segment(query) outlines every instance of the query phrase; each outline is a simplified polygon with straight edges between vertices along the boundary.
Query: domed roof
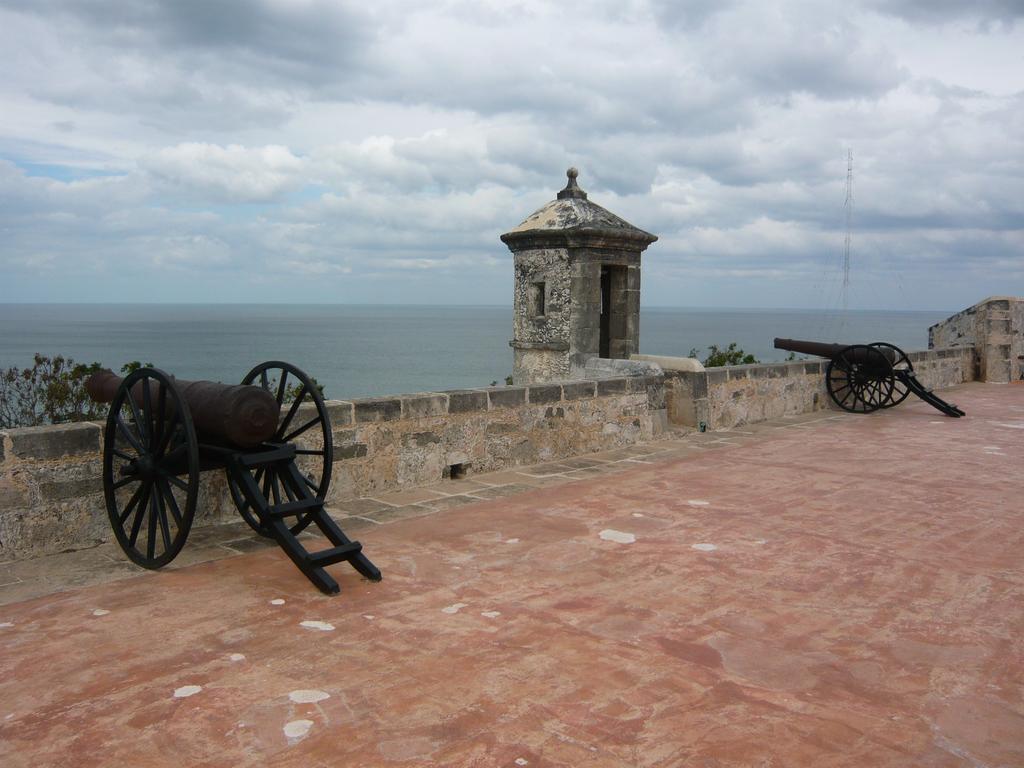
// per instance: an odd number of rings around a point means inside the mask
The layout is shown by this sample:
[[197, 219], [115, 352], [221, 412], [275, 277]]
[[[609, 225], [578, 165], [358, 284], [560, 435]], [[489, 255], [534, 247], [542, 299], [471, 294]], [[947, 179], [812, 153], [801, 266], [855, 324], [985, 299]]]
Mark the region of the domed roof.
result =
[[612, 247], [617, 243], [642, 249], [659, 238], [638, 228], [604, 208], [588, 200], [587, 194], [577, 185], [578, 170], [570, 167], [567, 172], [568, 181], [566, 187], [557, 194], [557, 198], [529, 216], [517, 227], [501, 236], [501, 240], [511, 247], [515, 245], [521, 247], [573, 244], [599, 244]]

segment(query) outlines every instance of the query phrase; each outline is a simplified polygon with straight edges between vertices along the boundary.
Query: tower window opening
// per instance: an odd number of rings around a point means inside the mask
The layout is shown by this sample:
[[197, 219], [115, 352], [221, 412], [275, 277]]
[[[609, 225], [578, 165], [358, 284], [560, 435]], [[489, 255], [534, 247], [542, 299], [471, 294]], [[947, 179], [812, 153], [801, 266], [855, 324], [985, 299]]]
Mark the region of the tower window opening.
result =
[[545, 314], [545, 282], [535, 282], [530, 285], [529, 293], [530, 309], [530, 313], [532, 317], [543, 317]]

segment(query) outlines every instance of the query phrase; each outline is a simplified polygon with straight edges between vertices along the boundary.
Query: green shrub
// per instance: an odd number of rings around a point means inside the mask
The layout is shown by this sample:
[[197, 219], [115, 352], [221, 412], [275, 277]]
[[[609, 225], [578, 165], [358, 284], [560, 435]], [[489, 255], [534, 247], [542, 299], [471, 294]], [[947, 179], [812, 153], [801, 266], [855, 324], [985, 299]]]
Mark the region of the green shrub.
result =
[[[105, 369], [100, 363], [78, 364], [71, 359], [59, 355], [51, 358], [36, 353], [32, 368], [20, 369], [16, 366], [0, 371], [0, 429], [103, 419], [108, 411], [107, 405], [95, 403], [88, 396], [84, 384], [89, 375]], [[121, 372], [125, 375], [142, 367], [152, 367], [151, 363], [132, 361], [121, 367]]]
[[[755, 364], [759, 362], [753, 355], [745, 353], [742, 349], [737, 349], [737, 342], [730, 342], [726, 349], [722, 349], [714, 343], [708, 347], [709, 355], [701, 362], [706, 368], [750, 364]], [[692, 348], [688, 356], [694, 358], [699, 358], [696, 348]]]
[[84, 381], [89, 375], [104, 368], [97, 362], [88, 365], [75, 363], [72, 359], [57, 356], [50, 358], [36, 353], [32, 368], [11, 367], [0, 372], [0, 427], [8, 428], [97, 419], [105, 416], [106, 406], [93, 403], [85, 392]]

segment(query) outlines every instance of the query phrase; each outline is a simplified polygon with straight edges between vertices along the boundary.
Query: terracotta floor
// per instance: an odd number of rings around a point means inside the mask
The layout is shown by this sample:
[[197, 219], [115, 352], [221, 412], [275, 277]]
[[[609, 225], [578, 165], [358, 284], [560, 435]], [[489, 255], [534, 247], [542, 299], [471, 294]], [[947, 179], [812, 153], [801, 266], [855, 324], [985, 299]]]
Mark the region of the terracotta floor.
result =
[[721, 448], [483, 500], [360, 529], [358, 535], [386, 578], [379, 584], [362, 582], [348, 566], [334, 566], [344, 592], [333, 599], [319, 595], [275, 548], [9, 603], [0, 608], [0, 766], [126, 766], [1022, 766], [1024, 754], [1024, 386], [970, 385], [952, 396], [970, 415], [957, 421], [910, 402], [887, 413], [768, 425]]

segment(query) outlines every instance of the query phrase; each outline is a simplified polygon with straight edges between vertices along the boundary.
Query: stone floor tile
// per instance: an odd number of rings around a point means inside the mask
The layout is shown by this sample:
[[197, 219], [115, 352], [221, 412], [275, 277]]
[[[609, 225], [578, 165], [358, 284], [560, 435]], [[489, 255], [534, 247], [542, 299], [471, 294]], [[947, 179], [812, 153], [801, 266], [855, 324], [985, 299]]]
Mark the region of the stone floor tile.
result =
[[395, 491], [383, 494], [378, 494], [372, 497], [372, 499], [383, 502], [392, 506], [402, 506], [416, 503], [427, 500], [439, 498], [444, 495], [436, 491], [428, 490], [421, 488], [413, 488], [406, 490]]
[[336, 510], [342, 514], [347, 515], [366, 515], [367, 513], [384, 510], [394, 505], [383, 502], [374, 498], [359, 498], [342, 501], [334, 502], [330, 505], [331, 510]]

